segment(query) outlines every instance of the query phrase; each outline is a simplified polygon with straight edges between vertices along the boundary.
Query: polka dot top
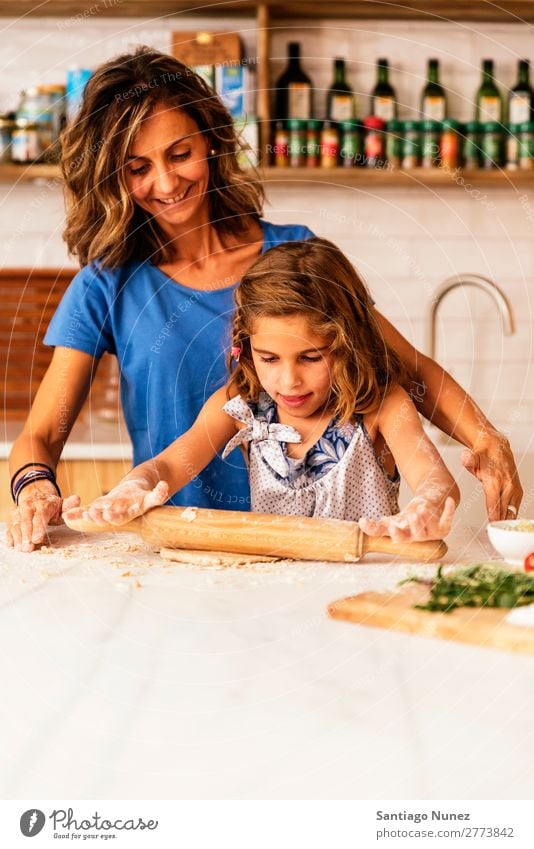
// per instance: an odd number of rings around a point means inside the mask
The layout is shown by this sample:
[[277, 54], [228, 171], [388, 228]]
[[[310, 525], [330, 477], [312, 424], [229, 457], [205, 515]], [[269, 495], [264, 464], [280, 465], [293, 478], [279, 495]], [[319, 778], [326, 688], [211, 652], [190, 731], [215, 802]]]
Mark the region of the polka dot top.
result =
[[223, 453], [224, 458], [238, 445], [247, 445], [251, 494], [251, 509], [256, 512], [342, 519], [355, 521], [362, 517], [377, 518], [398, 512], [399, 475], [390, 478], [378, 461], [361, 416], [354, 424], [338, 426], [335, 421], [330, 422], [322, 436], [301, 460], [287, 457], [287, 442], [301, 442], [300, 434], [291, 426], [280, 424], [276, 421], [276, 404], [263, 392], [257, 404], [247, 403], [238, 395], [224, 405], [225, 412], [246, 425], [230, 440]]

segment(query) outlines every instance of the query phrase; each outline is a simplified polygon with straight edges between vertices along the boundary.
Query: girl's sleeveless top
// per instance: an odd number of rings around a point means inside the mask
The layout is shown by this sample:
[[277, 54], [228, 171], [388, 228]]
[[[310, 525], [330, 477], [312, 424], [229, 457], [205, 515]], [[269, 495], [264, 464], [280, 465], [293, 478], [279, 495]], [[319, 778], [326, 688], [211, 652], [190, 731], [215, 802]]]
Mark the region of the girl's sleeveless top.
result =
[[262, 393], [257, 404], [247, 403], [238, 395], [223, 405], [226, 413], [247, 425], [230, 440], [224, 451], [223, 458], [238, 445], [247, 445], [251, 494], [251, 509], [256, 512], [331, 518], [356, 521], [362, 517], [377, 518], [398, 513], [399, 476], [389, 477], [377, 458], [361, 416], [354, 423], [338, 426], [334, 420], [330, 422], [323, 435], [302, 459], [296, 460], [287, 456], [287, 443], [301, 441], [300, 435], [293, 427], [276, 422], [276, 405], [268, 395]]

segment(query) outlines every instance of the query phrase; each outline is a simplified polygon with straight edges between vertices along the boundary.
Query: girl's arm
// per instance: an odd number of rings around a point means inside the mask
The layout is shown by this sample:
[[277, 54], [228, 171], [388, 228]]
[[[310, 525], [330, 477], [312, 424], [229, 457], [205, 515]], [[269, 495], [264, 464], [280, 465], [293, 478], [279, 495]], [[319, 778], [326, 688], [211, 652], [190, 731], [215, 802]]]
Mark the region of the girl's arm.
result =
[[441, 538], [449, 532], [456, 507], [460, 500], [459, 490], [435, 447], [422, 428], [418, 413], [410, 397], [402, 387], [396, 386], [388, 392], [379, 409], [365, 418], [366, 427], [372, 438], [379, 430], [389, 447], [401, 474], [406, 480], [413, 492], [413, 497], [406, 507], [396, 515], [383, 517], [378, 521], [362, 518], [359, 524], [363, 531], [373, 536], [390, 535], [394, 541], [436, 539]]
[[169, 497], [188, 483], [204, 468], [235, 433], [238, 423], [221, 409], [226, 401], [226, 388], [223, 387], [212, 395], [205, 404], [192, 427], [157, 456], [135, 467], [107, 494], [96, 499], [89, 506], [70, 509], [64, 514], [67, 519], [86, 518], [100, 525], [113, 524], [120, 525], [156, 506], [163, 504]]
[[419, 352], [380, 314], [376, 313], [379, 325], [386, 340], [401, 358], [408, 372], [409, 382], [405, 387], [423, 415], [443, 431], [468, 447], [462, 457], [463, 464], [482, 484], [485, 495], [487, 512], [490, 521], [506, 518], [509, 505], [519, 508], [523, 495], [515, 462], [508, 440], [492, 425], [472, 399], [440, 365]]
[[[9, 460], [10, 473], [14, 478], [13, 484], [31, 467], [24, 469], [16, 476], [18, 470], [30, 463], [43, 463], [55, 470], [66, 441], [88, 393], [95, 373], [96, 360], [89, 355], [78, 350], [57, 346], [50, 364], [37, 392], [28, 418], [20, 435], [13, 444]], [[8, 518], [6, 532], [6, 544], [30, 553], [37, 546], [44, 542], [48, 524], [59, 524], [61, 519], [62, 501], [52, 483], [41, 479], [24, 487], [18, 498], [18, 505], [11, 512]], [[77, 495], [63, 500], [63, 506], [67, 508], [80, 503]]]

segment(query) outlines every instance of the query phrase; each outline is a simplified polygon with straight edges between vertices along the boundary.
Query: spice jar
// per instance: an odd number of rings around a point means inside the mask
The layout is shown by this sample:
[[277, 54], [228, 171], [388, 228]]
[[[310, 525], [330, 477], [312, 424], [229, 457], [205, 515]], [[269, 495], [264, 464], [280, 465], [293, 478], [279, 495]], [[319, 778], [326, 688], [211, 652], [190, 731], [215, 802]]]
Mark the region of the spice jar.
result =
[[307, 121], [307, 148], [306, 163], [307, 167], [318, 167], [320, 164], [320, 138], [322, 121], [316, 119], [312, 119]]
[[291, 119], [289, 122], [289, 163], [291, 167], [303, 167], [306, 163], [306, 153], [307, 147], [306, 143], [307, 137], [307, 121], [299, 119]]
[[509, 170], [517, 170], [519, 166], [519, 138], [520, 124], [510, 124], [505, 130], [505, 167]]
[[402, 122], [396, 120], [392, 120], [387, 123], [386, 144], [386, 159], [390, 167], [401, 168], [402, 154]]
[[476, 121], [470, 121], [465, 125], [465, 129], [463, 149], [463, 164], [466, 169], [478, 169], [480, 165], [481, 150], [480, 147], [481, 143], [480, 134], [480, 124]]
[[11, 152], [11, 157], [13, 162], [22, 163], [31, 163], [37, 161], [41, 155], [43, 149], [41, 143], [39, 124], [30, 122], [26, 119], [17, 119], [12, 133]]
[[325, 121], [321, 133], [321, 139], [320, 143], [321, 149], [321, 168], [332, 168], [337, 167], [340, 147], [339, 136], [337, 125], [333, 122]]
[[440, 122], [428, 120], [423, 122], [422, 129], [421, 152], [421, 166], [427, 168], [439, 165], [441, 127]]
[[342, 121], [340, 125], [341, 133], [341, 151], [340, 149], [341, 164], [345, 167], [353, 167], [362, 163], [362, 141], [361, 128], [358, 122], [354, 120]]
[[380, 118], [376, 116], [368, 116], [363, 122], [365, 132], [364, 145], [364, 164], [368, 167], [382, 167], [385, 161], [384, 138], [384, 132], [385, 122]]
[[6, 115], [0, 117], [0, 163], [7, 163], [11, 161], [11, 151], [12, 133], [15, 127], [15, 121]]
[[497, 122], [490, 122], [483, 124], [482, 135], [482, 166], [487, 169], [496, 168], [500, 166], [502, 159], [502, 136], [501, 125]]
[[534, 167], [534, 122], [524, 122], [519, 125], [518, 163], [521, 170], [532, 170]]
[[289, 134], [283, 121], [276, 121], [273, 149], [274, 166], [278, 167], [287, 167], [289, 164]]
[[420, 159], [420, 122], [408, 120], [403, 123], [402, 160], [401, 164], [403, 169], [408, 170], [418, 166]]
[[443, 121], [441, 127], [442, 131], [440, 145], [440, 163], [443, 168], [454, 170], [460, 165], [460, 125], [458, 121], [451, 119]]

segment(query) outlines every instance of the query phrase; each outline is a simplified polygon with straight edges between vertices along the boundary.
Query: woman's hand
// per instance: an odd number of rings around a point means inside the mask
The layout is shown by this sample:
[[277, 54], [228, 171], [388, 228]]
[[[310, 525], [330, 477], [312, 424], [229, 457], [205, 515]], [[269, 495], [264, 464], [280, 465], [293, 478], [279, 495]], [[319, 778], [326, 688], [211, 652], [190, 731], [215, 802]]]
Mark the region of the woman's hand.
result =
[[518, 473], [509, 442], [502, 434], [497, 432], [492, 436], [486, 435], [483, 441], [477, 444], [472, 449], [465, 449], [462, 454], [462, 462], [465, 468], [475, 476], [481, 483], [484, 490], [487, 512], [489, 521], [493, 521], [516, 517], [523, 495]]
[[147, 481], [140, 479], [129, 479], [121, 482], [107, 494], [96, 499], [88, 507], [78, 507], [64, 511], [62, 516], [68, 521], [82, 518], [103, 526], [108, 524], [121, 525], [146, 512], [152, 508], [164, 504], [169, 496], [169, 487], [165, 481], [161, 481], [152, 489]]
[[423, 496], [416, 496], [397, 515], [385, 516], [378, 520], [363, 518], [359, 519], [359, 527], [370, 536], [390, 536], [394, 542], [433, 540], [441, 539], [447, 535], [451, 529], [453, 518], [456, 508], [456, 503], [452, 497], [447, 497], [445, 504], [433, 502]]
[[12, 510], [7, 520], [6, 537], [7, 545], [23, 552], [30, 552], [45, 542], [48, 525], [60, 525], [62, 509], [76, 508], [80, 501], [79, 497], [74, 495], [64, 500], [59, 497], [55, 488], [50, 482], [41, 480], [25, 487], [19, 495], [18, 506]]

